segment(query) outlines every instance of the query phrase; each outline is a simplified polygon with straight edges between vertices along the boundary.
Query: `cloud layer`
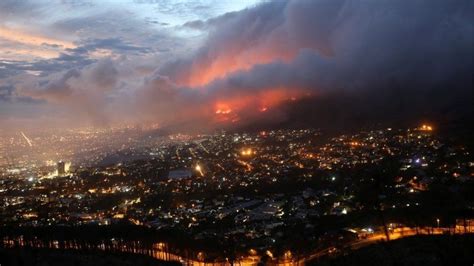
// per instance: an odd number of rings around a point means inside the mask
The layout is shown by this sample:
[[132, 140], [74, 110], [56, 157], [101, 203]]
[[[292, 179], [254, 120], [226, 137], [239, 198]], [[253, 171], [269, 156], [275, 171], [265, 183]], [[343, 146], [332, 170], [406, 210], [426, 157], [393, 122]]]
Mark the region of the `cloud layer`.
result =
[[[473, 112], [468, 100], [472, 95], [472, 81], [474, 36], [472, 22], [474, 15], [472, 0], [445, 1], [441, 0], [404, 2], [393, 0], [369, 1], [331, 0], [310, 1], [283, 1], [267, 2], [245, 9], [202, 20], [191, 20], [173, 28], [159, 29], [151, 27], [140, 28], [140, 34], [131, 33], [141, 23], [126, 21], [121, 32], [114, 28], [112, 35], [102, 36], [93, 34], [112, 26], [94, 19], [88, 21], [98, 28], [79, 29], [83, 33], [90, 30], [89, 38], [73, 42], [74, 47], [69, 47], [53, 59], [36, 61], [31, 67], [18, 62], [0, 61], [0, 83], [5, 89], [2, 98], [28, 97], [68, 111], [66, 116], [99, 124], [121, 121], [138, 122], [156, 122], [166, 125], [180, 125], [184, 128], [212, 128], [232, 125], [281, 124], [298, 120], [296, 124], [323, 127], [336, 120], [348, 122], [355, 114], [359, 122], [367, 123], [388, 120], [424, 119], [457, 105], [467, 105], [462, 114]], [[76, 19], [54, 23], [58, 31], [79, 30]], [[30, 74], [40, 70], [39, 78]], [[387, 114], [374, 116], [374, 112]]]
[[[472, 63], [473, 31], [472, 26], [473, 10], [471, 1], [413, 1], [409, 3], [397, 1], [306, 1], [272, 2], [250, 9], [228, 14], [206, 21], [194, 21], [183, 25], [210, 32], [207, 39], [201, 48], [191, 56], [168, 63], [159, 69], [160, 74], [167, 77], [175, 86], [198, 95], [191, 97], [191, 103], [178, 103], [182, 106], [198, 103], [217, 109], [220, 102], [229, 103], [228, 109], [239, 112], [250, 109], [254, 112], [261, 110], [271, 111], [274, 106], [280, 103], [288, 104], [288, 100], [309, 97], [315, 100], [313, 105], [322, 104], [320, 99], [326, 99], [337, 106], [340, 98], [348, 97], [360, 102], [339, 107], [350, 110], [360, 108], [367, 113], [381, 111], [368, 108], [362, 105], [382, 107], [392, 101], [409, 103], [405, 98], [417, 99], [420, 94], [434, 97], [425, 101], [414, 102], [415, 106], [401, 104], [390, 112], [404, 114], [406, 109], [415, 110], [425, 109], [427, 114], [452, 103], [440, 101], [450, 89], [459, 88], [459, 98], [472, 94]], [[331, 120], [331, 113], [317, 111], [318, 106], [309, 106], [313, 116], [330, 116], [325, 121]], [[392, 96], [383, 98], [378, 96], [388, 94]], [[161, 89], [156, 85], [154, 94]], [[327, 99], [330, 95], [336, 100]]]

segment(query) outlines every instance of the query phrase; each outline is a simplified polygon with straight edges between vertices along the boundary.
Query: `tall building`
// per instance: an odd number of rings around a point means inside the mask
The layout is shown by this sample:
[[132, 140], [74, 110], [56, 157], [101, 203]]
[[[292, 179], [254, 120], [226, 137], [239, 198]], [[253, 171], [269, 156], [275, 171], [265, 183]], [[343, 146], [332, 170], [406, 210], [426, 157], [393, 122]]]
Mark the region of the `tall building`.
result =
[[65, 175], [66, 171], [65, 166], [65, 162], [61, 161], [60, 160], [57, 164], [57, 172], [59, 176]]

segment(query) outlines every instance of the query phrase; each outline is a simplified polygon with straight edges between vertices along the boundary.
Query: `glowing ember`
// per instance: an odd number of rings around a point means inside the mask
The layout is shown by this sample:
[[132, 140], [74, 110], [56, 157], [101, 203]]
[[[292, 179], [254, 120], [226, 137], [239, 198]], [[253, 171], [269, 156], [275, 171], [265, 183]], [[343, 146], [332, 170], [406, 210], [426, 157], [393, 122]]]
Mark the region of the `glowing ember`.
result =
[[420, 128], [420, 130], [425, 131], [432, 131], [433, 129], [433, 127], [429, 125], [423, 124]]
[[225, 114], [223, 115], [228, 114], [229, 114], [233, 111], [230, 109], [219, 109], [214, 113], [219, 114]]

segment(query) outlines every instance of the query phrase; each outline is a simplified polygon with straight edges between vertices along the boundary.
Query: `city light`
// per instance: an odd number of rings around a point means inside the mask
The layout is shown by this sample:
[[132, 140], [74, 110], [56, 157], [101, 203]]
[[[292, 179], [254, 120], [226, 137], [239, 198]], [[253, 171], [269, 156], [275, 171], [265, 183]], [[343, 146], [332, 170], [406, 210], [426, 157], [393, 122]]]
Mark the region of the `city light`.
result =
[[255, 150], [254, 152], [251, 148], [245, 148], [247, 149], [243, 149], [241, 152], [241, 155], [244, 156], [251, 156], [249, 155], [255, 154]]
[[[322, 217], [328, 219], [380, 207], [360, 200], [360, 187], [372, 188], [374, 177], [352, 169], [379, 169], [374, 166], [390, 159], [400, 168], [393, 169], [395, 178], [387, 177], [392, 185], [380, 188], [391, 208], [424, 208], [427, 200], [421, 202], [419, 196], [430, 190], [433, 180], [423, 170], [427, 169], [436, 176], [447, 176], [449, 181], [461, 184], [469, 173], [470, 161], [463, 149], [445, 143], [438, 137], [415, 128], [366, 131], [332, 137], [318, 143], [312, 141], [321, 137], [318, 130], [272, 130], [238, 133], [219, 132], [209, 135], [190, 135], [178, 134], [167, 137], [145, 138], [140, 146], [120, 146], [121, 151], [142, 158], [137, 161], [125, 161], [104, 165], [96, 164], [114, 153], [106, 148], [113, 133], [105, 130], [102, 135], [82, 133], [77, 137], [68, 136], [57, 146], [65, 150], [81, 149], [83, 158], [66, 154], [40, 154], [39, 159], [22, 159], [12, 166], [7, 164], [2, 174], [14, 182], [0, 183], [0, 192], [4, 198], [3, 205], [7, 216], [18, 217], [12, 222], [25, 227], [32, 223], [50, 226], [61, 224], [76, 226], [91, 224], [111, 226], [119, 222], [159, 230], [183, 230], [206, 239], [206, 233], [224, 242], [224, 235], [244, 232], [248, 237], [243, 240], [235, 239], [237, 243], [255, 246], [270, 235], [270, 241], [277, 246], [293, 236], [284, 233], [276, 235], [271, 233], [274, 227], [290, 226], [296, 221], [311, 228], [311, 222]], [[267, 255], [272, 262], [280, 261], [288, 266], [295, 261], [297, 250], [287, 250], [276, 255], [270, 247], [263, 249], [248, 249], [239, 259], [243, 265], [250, 261], [254, 262]], [[353, 228], [346, 229], [357, 236], [351, 244], [362, 246], [386, 238], [382, 228], [374, 227], [372, 221], [359, 229]], [[412, 227], [390, 223], [389, 239], [411, 236]], [[459, 157], [452, 162], [439, 155], [438, 147], [444, 146]], [[54, 137], [50, 140], [35, 138], [35, 150], [57, 144]], [[311, 184], [311, 180], [318, 180], [318, 186], [305, 185], [291, 191], [291, 196], [285, 196], [289, 182], [296, 184]], [[35, 202], [48, 205], [50, 216], [46, 219], [39, 215]], [[129, 135], [130, 129], [127, 134], [120, 133], [114, 138], [132, 143], [138, 139]], [[202, 263], [207, 259], [204, 253], [193, 251], [191, 260]], [[166, 252], [171, 245], [165, 247], [162, 239], [158, 239], [154, 252]], [[93, 139], [100, 135], [102, 140], [87, 146], [83, 139]], [[434, 217], [437, 233], [443, 232], [439, 218]], [[24, 140], [17, 149], [28, 149], [31, 155], [31, 148]], [[322, 254], [337, 253], [337, 249], [328, 248]], [[196, 195], [214, 195], [210, 201]], [[402, 236], [398, 231], [406, 227], [409, 233]], [[17, 195], [6, 194], [12, 187], [16, 189]], [[171, 195], [169, 201], [156, 200]], [[308, 229], [307, 236], [318, 238]], [[233, 221], [231, 225], [221, 226], [227, 221]], [[324, 175], [328, 182], [319, 182]], [[97, 208], [107, 202], [109, 207]], [[270, 189], [276, 192], [259, 193]], [[217, 225], [219, 235], [214, 234]], [[8, 139], [0, 143], [10, 143]], [[74, 167], [69, 167], [74, 159]]]
[[198, 163], [195, 167], [195, 169], [201, 176], [205, 176], [204, 175], [202, 168]]
[[271, 258], [273, 258], [273, 253], [269, 250], [267, 250], [266, 252], [266, 256], [267, 255]]

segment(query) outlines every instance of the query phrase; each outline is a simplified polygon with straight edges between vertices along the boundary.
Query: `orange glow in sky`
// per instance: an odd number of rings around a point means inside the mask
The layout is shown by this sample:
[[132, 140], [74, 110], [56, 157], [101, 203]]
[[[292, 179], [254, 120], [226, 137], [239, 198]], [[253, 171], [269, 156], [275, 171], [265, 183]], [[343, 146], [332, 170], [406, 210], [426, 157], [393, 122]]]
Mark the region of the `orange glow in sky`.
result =
[[217, 79], [225, 77], [231, 73], [238, 71], [245, 71], [249, 70], [254, 66], [260, 64], [266, 64], [278, 60], [289, 62], [296, 56], [296, 51], [287, 51], [277, 47], [265, 47], [265, 49], [258, 48], [250, 49], [244, 47], [240, 47], [236, 44], [229, 44], [226, 47], [226, 52], [213, 56], [212, 61], [207, 57], [199, 58], [194, 62], [190, 72], [187, 76], [178, 78], [179, 79], [175, 82], [180, 85], [195, 86], [203, 86]]
[[76, 48], [76, 45], [72, 42], [46, 36], [40, 34], [30, 33], [25, 31], [21, 29], [14, 29], [0, 26], [0, 39], [3, 39], [13, 43], [16, 43], [17, 45], [13, 47], [5, 47], [4, 50], [9, 53], [0, 52], [0, 56], [5, 57], [18, 56], [22, 56], [26, 55], [44, 58], [53, 58], [59, 55], [60, 50], [47, 47], [46, 45], [57, 46], [62, 49], [69, 48]]

